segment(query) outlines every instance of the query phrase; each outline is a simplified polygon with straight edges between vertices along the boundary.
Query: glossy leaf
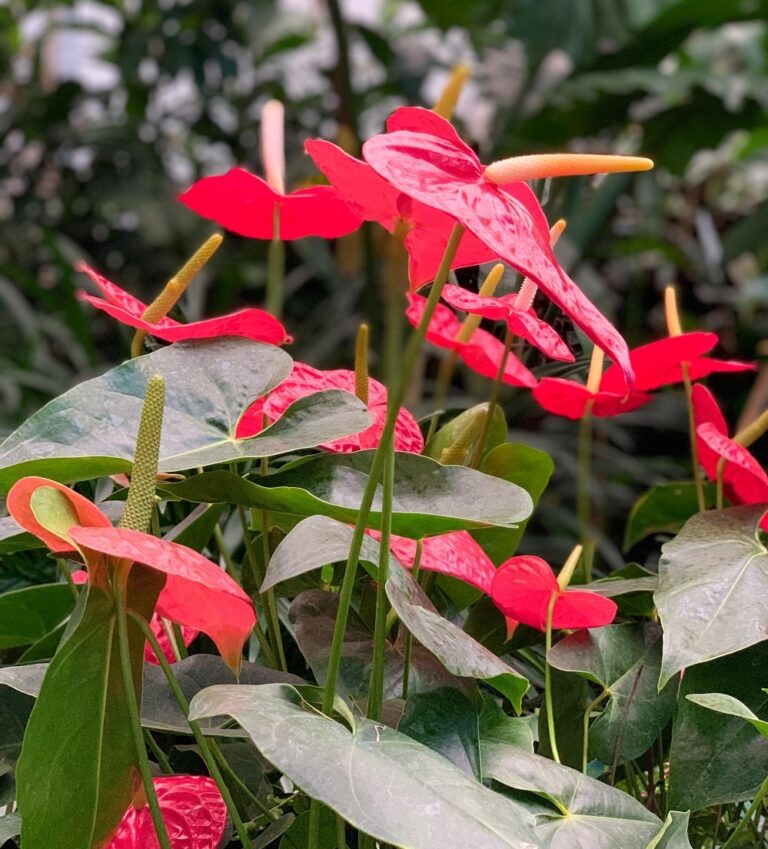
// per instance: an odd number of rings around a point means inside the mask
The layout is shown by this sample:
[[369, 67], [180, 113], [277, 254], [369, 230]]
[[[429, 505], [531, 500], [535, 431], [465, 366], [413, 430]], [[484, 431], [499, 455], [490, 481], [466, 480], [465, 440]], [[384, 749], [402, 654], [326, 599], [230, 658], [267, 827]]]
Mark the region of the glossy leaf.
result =
[[[398, 453], [395, 460], [395, 493], [392, 528], [395, 534], [415, 538], [457, 530], [497, 525], [510, 528], [527, 518], [531, 511], [531, 497], [521, 488], [468, 468], [456, 466], [442, 466], [427, 457]], [[217, 471], [162, 487], [164, 492], [192, 501], [216, 503], [223, 501], [271, 511], [309, 516], [322, 515], [346, 522], [355, 522], [370, 467], [372, 451], [341, 455], [318, 455], [296, 461], [269, 475], [250, 482], [228, 472]], [[368, 526], [377, 528], [380, 520], [380, 489], [373, 504]]]
[[[80, 849], [103, 842], [119, 823], [133, 796], [137, 765], [118, 654], [114, 601], [97, 587], [90, 587], [81, 620], [50, 664], [28, 724], [16, 775], [19, 807], [22, 818], [22, 841], [26, 849], [48, 849], [53, 834], [57, 835], [57, 849]], [[134, 566], [129, 587], [129, 604], [144, 615], [150, 615], [160, 586], [154, 574]], [[137, 626], [129, 621], [130, 652], [136, 687], [140, 690], [144, 639]]]
[[514, 717], [507, 715], [494, 698], [486, 696], [483, 700], [479, 718], [479, 731], [481, 755], [485, 745], [509, 745], [532, 753], [534, 747], [533, 728], [531, 721], [532, 717]]
[[15, 763], [20, 752], [26, 725], [34, 702], [29, 696], [10, 687], [0, 685], [0, 770]]
[[540, 803], [529, 801], [529, 808], [536, 817], [535, 833], [541, 847], [588, 847], [592, 849], [645, 849], [661, 828], [660, 820], [628, 794], [586, 776], [576, 770], [531, 753], [502, 744], [489, 744], [483, 746], [483, 763], [485, 774], [511, 788], [540, 796]]
[[768, 721], [760, 719], [753, 711], [742, 702], [732, 696], [722, 693], [701, 693], [699, 694], [690, 694], [686, 698], [695, 704], [716, 712], [740, 718], [748, 722], [764, 736], [768, 737]]
[[663, 658], [660, 682], [661, 687], [677, 672], [686, 667], [724, 656], [748, 647], [766, 639], [764, 600], [768, 591], [768, 552], [758, 538], [758, 528], [766, 507], [753, 505], [703, 513], [692, 517], [675, 539], [663, 545], [659, 569], [660, 583], [655, 599], [664, 630]]
[[[432, 459], [439, 460], [443, 451], [453, 445], [457, 438], [478, 414], [487, 414], [488, 403], [482, 403], [462, 412], [437, 431], [425, 447], [424, 454]], [[507, 435], [507, 426], [502, 409], [495, 404], [491, 423], [484, 443], [484, 455], [506, 441]], [[468, 447], [467, 456], [471, 458], [476, 447], [476, 438]]]
[[657, 684], [661, 658], [661, 629], [652, 622], [641, 625], [613, 625], [588, 631], [582, 629], [558, 642], [549, 654], [549, 664], [563, 671], [575, 672], [602, 686], [609, 694], [602, 712], [589, 728], [590, 752], [604, 763], [623, 762], [638, 757], [648, 749], [671, 718], [675, 703], [675, 690], [671, 684], [658, 694]]
[[348, 823], [379, 840], [406, 849], [465, 849], [469, 846], [481, 846], [485, 849], [535, 849], [538, 844], [531, 830], [531, 820], [520, 804], [494, 793], [467, 776], [439, 754], [390, 728], [361, 719], [353, 732], [338, 723], [302, 708], [299, 692], [283, 684], [260, 687], [213, 687], [193, 699], [191, 715], [194, 719], [228, 713], [244, 727], [261, 753], [300, 788], [341, 814]]
[[75, 599], [68, 584], [49, 584], [23, 588], [0, 595], [0, 649], [29, 645], [41, 639], [60, 624], [73, 610]]
[[[543, 451], [521, 443], [505, 443], [488, 452], [480, 466], [480, 470], [484, 473], [522, 487], [531, 497], [534, 510], [547, 486], [554, 470], [554, 463], [549, 455]], [[517, 528], [494, 528], [474, 530], [471, 534], [497, 566], [513, 556], [525, 531], [529, 519], [525, 519]]]
[[[655, 485], [638, 499], [633, 506], [628, 519], [623, 544], [624, 551], [628, 550], [639, 541], [652, 534], [662, 533], [671, 534], [677, 533], [689, 518], [698, 513], [698, 504], [695, 485], [691, 482], [678, 481]], [[708, 507], [714, 504], [714, 491], [712, 487], [706, 486]]]
[[761, 689], [765, 684], [765, 671], [768, 667], [768, 646], [764, 643], [736, 654], [687, 669], [680, 685], [677, 708], [673, 724], [669, 760], [669, 807], [680, 810], [696, 810], [710, 806], [752, 799], [768, 772], [768, 739], [744, 720], [707, 709], [687, 699], [687, 695], [716, 691], [736, 698], [758, 715], [765, 715], [768, 710], [768, 695]]
[[0, 446], [0, 491], [6, 491], [17, 479], [33, 473], [65, 482], [130, 471], [141, 407], [149, 377], [160, 373], [166, 380], [166, 397], [159, 469], [168, 472], [262, 456], [269, 456], [313, 446], [368, 427], [370, 418], [361, 402], [351, 395], [335, 391], [315, 394], [295, 403], [279, 421], [253, 439], [234, 439], [237, 420], [251, 401], [275, 386], [291, 372], [291, 358], [280, 349], [245, 340], [228, 338], [212, 342], [170, 346], [124, 363], [103, 376], [81, 383], [35, 413]]

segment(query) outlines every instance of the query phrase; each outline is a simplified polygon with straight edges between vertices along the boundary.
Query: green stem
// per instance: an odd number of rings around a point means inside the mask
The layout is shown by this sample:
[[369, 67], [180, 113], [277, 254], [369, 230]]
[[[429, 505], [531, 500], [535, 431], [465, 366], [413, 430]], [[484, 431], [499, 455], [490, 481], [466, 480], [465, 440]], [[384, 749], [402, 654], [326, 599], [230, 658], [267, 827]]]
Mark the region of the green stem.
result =
[[723, 509], [724, 499], [724, 475], [725, 459], [721, 457], [718, 461], [716, 469], [716, 495], [715, 506], [717, 510]]
[[[403, 663], [403, 672], [402, 695], [403, 700], [407, 700], [409, 688], [410, 664], [412, 651], [413, 637], [412, 633], [406, 629]], [[417, 543], [412, 570], [412, 576], [414, 581], [418, 581], [423, 547], [423, 538], [417, 541]]]
[[337, 849], [346, 849], [346, 822], [341, 816], [337, 814], [336, 817], [337, 843]]
[[768, 778], [766, 778], [757, 793], [745, 815], [720, 849], [731, 849], [736, 843], [743, 832], [751, 822], [753, 817], [768, 794]]
[[[119, 657], [126, 702], [139, 769], [152, 821], [161, 849], [172, 849], [156, 793], [142, 730], [139, 707], [134, 684], [130, 655], [125, 594], [126, 588], [121, 582], [116, 582], [115, 591]], [[162, 649], [157, 645], [158, 658], [163, 657]]]
[[367, 713], [368, 718], [375, 721], [380, 720], [383, 702], [385, 653], [386, 654], [388, 604], [386, 590], [389, 569], [395, 450], [391, 440], [384, 466], [383, 477], [381, 534], [377, 580], [373, 654]]
[[[274, 590], [270, 588], [262, 596], [267, 614], [267, 621], [275, 651], [279, 664], [279, 668], [283, 671], [287, 671], [287, 665]], [[269, 513], [265, 509], [262, 513], [262, 550], [265, 567], [269, 562], [271, 555], [269, 539]]]
[[704, 489], [698, 454], [696, 434], [696, 425], [692, 397], [692, 384], [688, 364], [684, 362], [681, 367], [686, 398], [688, 415], [688, 425], [693, 477], [696, 490], [699, 512], [703, 512], [706, 508]]
[[284, 296], [283, 289], [285, 270], [285, 249], [284, 244], [280, 238], [280, 207], [276, 204], [274, 208], [273, 219], [274, 235], [268, 246], [267, 261], [267, 271], [265, 309], [277, 318], [282, 318]]
[[589, 721], [593, 710], [610, 694], [608, 690], [604, 688], [603, 692], [590, 702], [584, 713], [583, 722], [583, 736], [582, 759], [582, 772], [586, 774], [587, 768], [588, 747]]
[[452, 231], [420, 322], [410, 335], [403, 355], [403, 367], [397, 387], [389, 394], [386, 420], [378, 446], [373, 455], [370, 472], [361, 501], [339, 597], [339, 604], [330, 653], [322, 707], [323, 713], [330, 717], [333, 708], [344, 637], [352, 598], [357, 567], [366, 526], [376, 489], [393, 435], [396, 421], [412, 371], [420, 351], [429, 322], [434, 313], [463, 233], [463, 227], [456, 223]]
[[579, 423], [577, 473], [577, 511], [580, 541], [583, 547], [583, 568], [579, 577], [579, 583], [589, 583], [591, 579], [594, 548], [594, 541], [592, 529], [591, 466], [592, 456], [592, 403], [588, 402], [583, 415]]
[[548, 658], [552, 645], [552, 620], [554, 608], [557, 598], [557, 594], [553, 593], [548, 606], [547, 613], [545, 639], [545, 709], [547, 713], [547, 724], [550, 748], [555, 762], [561, 763], [556, 741], [556, 736], [553, 706], [551, 678], [551, 669]]
[[205, 737], [198, 723], [189, 719], [189, 704], [158, 642], [149, 625], [144, 618], [132, 612], [130, 615], [139, 626], [156, 655], [171, 690], [188, 723], [206, 766], [211, 776], [218, 786], [243, 847], [250, 849], [250, 840], [245, 826], [238, 812], [228, 787], [223, 778]]
[[56, 562], [67, 583], [76, 602], [79, 597], [79, 591], [72, 577], [71, 571], [65, 559], [61, 558], [56, 558]]
[[143, 735], [145, 742], [149, 747], [153, 754], [157, 763], [164, 774], [168, 775], [173, 774], [173, 770], [167, 757], [155, 740], [153, 736], [149, 730], [145, 728], [143, 731]]
[[470, 465], [474, 469], [478, 468], [482, 459], [485, 444], [500, 395], [507, 363], [515, 337], [508, 328], [505, 335], [504, 348], [497, 373], [493, 383], [489, 402], [480, 433]]
[[445, 404], [452, 381], [458, 359], [458, 354], [454, 351], [449, 351], [440, 362], [436, 379], [436, 384], [433, 398], [434, 412], [430, 420], [428, 432], [426, 438], [426, 442], [430, 441], [436, 431], [441, 411]]
[[213, 534], [218, 550], [220, 557], [223, 559], [227, 573], [235, 580], [237, 576], [237, 571], [234, 563], [228, 551], [223, 537], [223, 533], [220, 526], [216, 524], [213, 530]]

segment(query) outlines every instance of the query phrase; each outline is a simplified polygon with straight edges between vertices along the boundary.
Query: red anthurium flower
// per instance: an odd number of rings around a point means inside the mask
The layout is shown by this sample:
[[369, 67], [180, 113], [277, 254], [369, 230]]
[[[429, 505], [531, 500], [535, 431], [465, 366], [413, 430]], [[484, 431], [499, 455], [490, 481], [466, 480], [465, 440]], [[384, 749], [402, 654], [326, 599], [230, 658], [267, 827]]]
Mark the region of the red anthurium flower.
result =
[[532, 309], [523, 310], [517, 306], [518, 294], [514, 293], [498, 297], [484, 297], [456, 286], [445, 286], [441, 297], [453, 307], [471, 314], [476, 314], [492, 320], [505, 320], [510, 331], [515, 335], [528, 341], [552, 359], [573, 362], [575, 358], [565, 342], [551, 326], [537, 317]]
[[315, 186], [284, 194], [273, 189], [266, 181], [242, 168], [234, 168], [223, 175], [207, 177], [196, 182], [180, 196], [179, 200], [196, 213], [239, 235], [251, 238], [271, 240], [274, 236], [275, 210], [279, 211], [279, 239], [286, 241], [312, 236], [327, 238], [337, 238], [355, 231], [363, 221], [346, 203], [333, 186]]
[[[411, 290], [415, 290], [434, 279], [455, 221], [451, 216], [405, 195], [385, 180], [368, 164], [351, 156], [335, 145], [325, 140], [309, 140], [304, 147], [319, 169], [329, 180], [353, 210], [364, 220], [377, 222], [391, 233], [398, 232], [403, 234], [403, 244], [409, 256], [409, 278]], [[457, 268], [484, 263], [495, 259], [494, 252], [470, 232], [462, 239], [451, 268]]]
[[[427, 329], [426, 340], [437, 346], [454, 351], [473, 370], [491, 379], [495, 379], [504, 354], [504, 344], [482, 328], [475, 329], [468, 343], [457, 338], [462, 324], [452, 311], [439, 303]], [[532, 388], [538, 384], [536, 378], [516, 356], [509, 352], [505, 368], [504, 382], [511, 385]], [[413, 326], [418, 325], [426, 305], [426, 299], [419, 295], [411, 294], [406, 315]]]
[[[256, 620], [251, 600], [238, 584], [222, 570], [193, 549], [137, 531], [112, 527], [107, 517], [85, 499], [58, 483], [42, 478], [25, 478], [16, 483], [7, 496], [8, 509], [15, 520], [26, 530], [36, 535], [55, 552], [76, 551], [85, 559], [91, 581], [106, 587], [104, 564], [107, 558], [140, 563], [165, 575], [166, 580], [157, 602], [156, 611], [162, 617], [205, 633], [213, 640], [225, 661], [233, 668], [239, 668], [243, 644], [248, 639]], [[32, 497], [39, 488], [53, 488], [64, 494], [72, 507], [71, 524], [54, 532], [42, 527], [33, 510]]]
[[215, 338], [223, 336], [238, 336], [279, 346], [292, 341], [280, 321], [265, 311], [254, 308], [247, 308], [225, 316], [183, 324], [167, 317], [154, 322], [141, 318], [147, 306], [85, 264], [80, 262], [77, 267], [89, 276], [103, 294], [104, 299], [93, 296], [83, 290], [77, 291], [78, 298], [105, 312], [122, 323], [171, 343], [188, 340]]
[[549, 245], [549, 227], [538, 200], [524, 181], [536, 177], [598, 172], [602, 170], [640, 170], [650, 167], [650, 161], [627, 157], [520, 157], [485, 169], [474, 152], [459, 137], [452, 125], [432, 112], [416, 108], [401, 108], [394, 112], [387, 124], [389, 133], [375, 136], [364, 143], [364, 158], [384, 178], [407, 196], [450, 215], [488, 246], [492, 254], [534, 280], [539, 286], [588, 336], [617, 362], [631, 382], [632, 373], [626, 342], [559, 266]]
[[[755, 369], [755, 364], [710, 358], [706, 356], [718, 343], [717, 333], [695, 331], [663, 338], [631, 350], [630, 360], [635, 372], [635, 391], [646, 392], [683, 381], [683, 364], [687, 364], [689, 379], [694, 381], [715, 373], [741, 372]], [[626, 392], [626, 385], [620, 369], [614, 364], [609, 367], [602, 376], [601, 389], [618, 393]]]
[[[153, 778], [159, 805], [169, 837], [172, 849], [218, 849], [223, 839], [227, 818], [226, 806], [214, 781], [206, 776], [186, 775], [172, 775]], [[150, 814], [142, 789], [124, 816], [111, 840], [106, 844], [105, 849], [160, 849]]]
[[[728, 428], [724, 417], [712, 393], [702, 385], [695, 385], [692, 391], [692, 399], [697, 439], [697, 452], [702, 466], [710, 479], [716, 482], [721, 473], [723, 484], [723, 491], [730, 502], [735, 505], [758, 503], [768, 503], [768, 476], [760, 464], [747, 448], [728, 436]], [[768, 516], [763, 522], [763, 527], [768, 528]]]
[[[316, 392], [329, 389], [340, 389], [354, 394], [356, 389], [356, 373], [349, 370], [338, 370], [322, 371], [303, 363], [295, 362], [291, 375], [264, 399], [260, 399], [248, 408], [238, 422], [236, 430], [236, 438], [252, 437], [262, 429], [264, 417], [271, 423], [279, 418], [289, 406], [299, 399]], [[368, 378], [368, 408], [375, 422], [363, 432], [335, 440], [320, 447], [337, 454], [374, 448], [378, 445], [386, 418], [387, 398], [387, 388], [376, 380]], [[413, 453], [422, 453], [424, 446], [423, 436], [413, 416], [403, 408], [399, 412], [395, 428], [395, 450]]]
[[587, 386], [579, 382], [563, 378], [542, 378], [533, 391], [533, 396], [542, 408], [554, 414], [573, 419], [583, 418], [589, 404], [591, 404], [591, 415], [599, 417], [610, 417], [631, 411], [649, 402], [652, 398], [649, 394], [634, 391], [627, 396], [625, 388], [619, 392], [612, 392], [604, 390], [601, 385], [597, 392], [591, 392]]
[[617, 605], [611, 599], [583, 590], [562, 590], [551, 568], [543, 559], [533, 556], [518, 556], [510, 559], [500, 566], [494, 575], [490, 594], [493, 601], [502, 612], [524, 624], [540, 630], [546, 630], [547, 613], [550, 602], [555, 597], [552, 619], [552, 627], [558, 629], [592, 628], [610, 624], [616, 615]]
[[[163, 652], [165, 659], [170, 663], [176, 662], [177, 657], [168, 634], [161, 618], [155, 612], [148, 623]], [[182, 626], [181, 631], [185, 646], [189, 646], [199, 633], [196, 629]], [[88, 583], [88, 573], [84, 570], [77, 570], [71, 573], [72, 582], [77, 585], [83, 585]], [[144, 661], [154, 665], [160, 665], [156, 655], [150, 644], [145, 644]]]

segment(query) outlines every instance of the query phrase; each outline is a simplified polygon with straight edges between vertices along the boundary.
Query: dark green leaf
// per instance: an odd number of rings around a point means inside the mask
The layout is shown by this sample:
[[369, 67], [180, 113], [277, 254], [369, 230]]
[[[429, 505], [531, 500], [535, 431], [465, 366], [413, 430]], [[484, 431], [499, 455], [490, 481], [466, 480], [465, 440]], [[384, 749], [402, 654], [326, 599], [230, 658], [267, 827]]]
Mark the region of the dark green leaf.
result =
[[645, 849], [661, 828], [659, 819], [628, 794], [586, 776], [580, 772], [540, 756], [503, 744], [490, 743], [483, 746], [483, 768], [486, 775], [513, 789], [535, 794], [541, 798], [541, 804], [530, 801], [529, 805], [537, 820], [534, 830], [541, 847], [584, 847], [590, 849]]
[[[534, 717], [512, 717], [506, 714], [499, 704], [492, 697], [486, 696], [483, 700], [480, 716], [479, 728], [481, 759], [484, 745], [507, 745], [527, 751], [532, 752], [534, 744], [532, 725], [530, 720]], [[481, 777], [486, 778], [485, 773]]]
[[[506, 443], [495, 448], [485, 456], [480, 466], [480, 471], [520, 487], [528, 493], [532, 501], [532, 505], [528, 513], [529, 517], [547, 486], [554, 469], [554, 464], [550, 456], [541, 450], [522, 444]], [[472, 535], [483, 548], [496, 566], [513, 556], [524, 533], [527, 522], [527, 518], [516, 528], [498, 528], [473, 531]]]
[[720, 713], [740, 718], [748, 722], [764, 736], [768, 736], [768, 721], [761, 719], [741, 701], [729, 695], [721, 693], [688, 694], [687, 699], [695, 704]]
[[[551, 677], [552, 699], [556, 739], [561, 762], [565, 765], [580, 769], [582, 764], [584, 739], [583, 716], [589, 701], [587, 683], [580, 676], [552, 668]], [[539, 753], [549, 758], [553, 757], [550, 739], [546, 704], [542, 704], [538, 717]]]
[[14, 764], [20, 752], [26, 725], [31, 710], [34, 703], [31, 697], [6, 686], [0, 686], [0, 767]]
[[768, 647], [764, 643], [733, 655], [688, 669], [682, 679], [672, 731], [670, 754], [669, 803], [671, 807], [680, 810], [696, 810], [713, 805], [735, 802], [752, 798], [768, 772], [768, 740], [743, 719], [729, 716], [708, 709], [688, 700], [687, 695], [717, 690], [738, 699], [759, 716], [768, 712], [768, 695], [763, 691], [768, 663]]
[[142, 403], [149, 377], [158, 373], [166, 379], [166, 400], [159, 469], [168, 472], [281, 453], [309, 447], [364, 429], [371, 421], [365, 405], [353, 396], [333, 389], [294, 402], [281, 419], [253, 439], [234, 439], [237, 422], [249, 403], [275, 386], [290, 373], [291, 359], [283, 350], [244, 339], [225, 338], [212, 342], [176, 344], [124, 363], [102, 376], [77, 385], [33, 415], [0, 446], [0, 492], [6, 492], [16, 480], [31, 473], [67, 482], [130, 470]]
[[675, 706], [675, 689], [670, 684], [660, 693], [656, 692], [661, 659], [661, 629], [654, 622], [636, 625], [612, 625], [591, 630], [580, 630], [557, 643], [549, 654], [549, 662], [558, 669], [577, 673], [600, 685], [609, 695], [605, 707], [589, 729], [590, 749], [593, 755], [605, 763], [621, 763], [639, 756], [649, 748], [670, 719]]
[[[625, 551], [650, 534], [659, 533], [673, 534], [678, 532], [689, 518], [699, 511], [695, 484], [689, 482], [671, 482], [656, 485], [638, 499], [632, 508], [626, 527], [623, 547]], [[707, 487], [709, 507], [713, 502], [713, 487]]]
[[768, 594], [768, 553], [758, 538], [758, 527], [766, 506], [750, 505], [695, 515], [686, 524], [678, 536], [663, 546], [659, 570], [660, 583], [655, 599], [664, 630], [663, 658], [660, 685], [664, 685], [675, 673], [684, 668], [733, 653], [766, 639], [765, 599]]
[[480, 779], [480, 762], [479, 717], [476, 709], [465, 695], [454, 689], [443, 688], [427, 693], [417, 694], [408, 698], [402, 718], [398, 725], [398, 731], [440, 753], [467, 775]]
[[[518, 487], [468, 468], [457, 466], [442, 466], [428, 458], [412, 454], [397, 453], [395, 465], [395, 501], [393, 506], [392, 529], [394, 533], [415, 538], [456, 530], [496, 525], [509, 527], [527, 518], [532, 509], [530, 496]], [[215, 471], [178, 483], [161, 486], [163, 492], [189, 501], [234, 503], [258, 509], [309, 516], [327, 516], [345, 522], [354, 522], [366, 483], [373, 452], [319, 455], [296, 461], [273, 473], [251, 482], [229, 472]], [[375, 498], [368, 527], [379, 527], [380, 490]]]
[[298, 691], [283, 684], [258, 687], [213, 687], [194, 697], [191, 716], [196, 719], [227, 713], [246, 729], [260, 752], [298, 786], [342, 815], [350, 824], [382, 842], [408, 849], [465, 849], [472, 846], [488, 849], [533, 849], [537, 844], [531, 829], [531, 820], [520, 804], [497, 795], [463, 773], [441, 755], [390, 728], [360, 719], [354, 732], [316, 712], [303, 709]]
[[60, 624], [73, 610], [75, 599], [68, 584], [48, 584], [29, 587], [9, 592], [0, 596], [0, 649], [29, 645], [41, 639]]
[[660, 831], [648, 845], [645, 849], [692, 849], [688, 836], [689, 813], [674, 811], [669, 813]]

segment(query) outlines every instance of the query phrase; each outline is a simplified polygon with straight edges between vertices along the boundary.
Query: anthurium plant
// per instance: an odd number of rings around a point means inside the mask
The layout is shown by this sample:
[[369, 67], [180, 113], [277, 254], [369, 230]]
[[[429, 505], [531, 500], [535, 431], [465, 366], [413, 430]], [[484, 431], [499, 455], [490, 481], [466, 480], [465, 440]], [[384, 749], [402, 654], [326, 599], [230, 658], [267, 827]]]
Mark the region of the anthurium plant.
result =
[[[320, 171], [315, 186], [285, 190], [280, 103], [268, 103], [263, 116], [264, 179], [241, 168], [202, 179], [183, 192], [179, 202], [227, 232], [269, 241], [266, 305], [186, 324], [177, 304], [225, 236], [215, 232], [148, 305], [84, 263], [82, 301], [136, 331], [125, 362], [70, 389], [35, 413], [0, 445], [1, 554], [55, 560], [57, 578], [0, 594], [0, 845], [25, 849], [373, 849], [691, 849], [764, 845], [768, 788], [768, 550], [763, 543], [768, 477], [750, 448], [768, 427], [766, 415], [734, 434], [704, 380], [711, 374], [749, 372], [754, 365], [717, 358], [717, 335], [681, 325], [673, 286], [665, 299], [668, 335], [633, 349], [563, 268], [554, 251], [568, 223], [548, 220], [535, 189], [543, 179], [647, 170], [652, 161], [638, 156], [559, 154], [522, 156], [483, 165], [448, 119], [453, 92], [434, 109], [398, 108], [356, 158], [326, 139], [309, 139], [305, 149]], [[366, 223], [380, 225], [403, 302], [396, 333], [412, 327], [387, 384], [370, 377], [368, 327], [361, 324], [350, 368], [329, 371], [292, 359], [290, 344], [303, 328], [283, 326], [285, 242], [305, 238], [344, 239]], [[627, 544], [656, 535], [647, 565], [611, 569], [600, 553], [591, 479], [592, 438], [603, 420], [641, 409], [673, 384], [686, 392], [691, 480], [663, 482], [641, 497], [627, 521]], [[546, 562], [525, 530], [553, 473], [553, 459], [539, 447], [510, 439], [503, 409], [525, 392], [549, 415], [572, 420], [575, 523], [564, 530], [564, 562]], [[468, 409], [444, 409], [453, 383], [467, 369], [485, 378], [486, 401]], [[440, 362], [419, 421], [405, 405], [417, 367], [428, 352]], [[587, 358], [532, 306], [541, 292], [584, 336]], [[475, 291], [460, 284], [453, 270], [478, 265], [485, 271]]]

